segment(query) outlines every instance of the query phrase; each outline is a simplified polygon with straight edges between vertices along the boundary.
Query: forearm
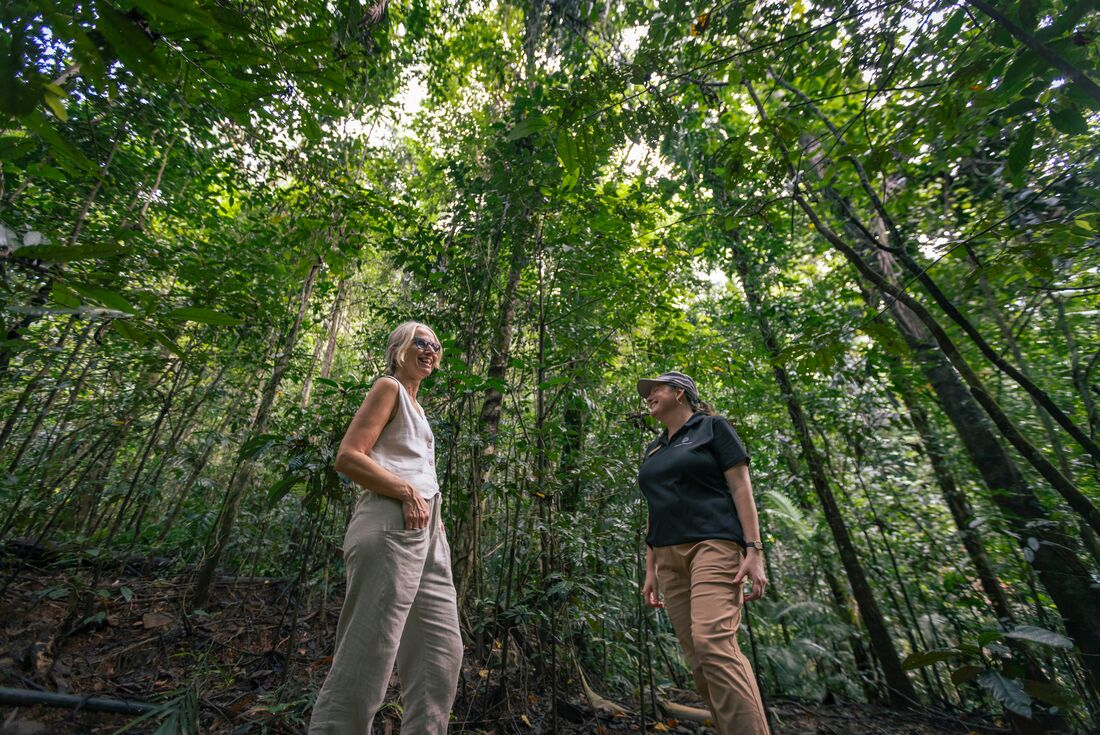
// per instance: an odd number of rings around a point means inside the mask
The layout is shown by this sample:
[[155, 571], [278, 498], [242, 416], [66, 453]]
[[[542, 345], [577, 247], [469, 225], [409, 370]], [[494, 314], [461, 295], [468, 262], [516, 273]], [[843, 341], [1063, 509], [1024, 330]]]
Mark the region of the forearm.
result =
[[348, 477], [358, 485], [375, 493], [404, 501], [409, 500], [415, 490], [409, 483], [384, 468], [368, 454], [357, 450], [341, 450], [338, 455], [334, 464], [335, 469]]
[[762, 540], [758, 513], [755, 501], [747, 464], [741, 464], [727, 470], [727, 480], [734, 504], [744, 535], [744, 540], [758, 542]]

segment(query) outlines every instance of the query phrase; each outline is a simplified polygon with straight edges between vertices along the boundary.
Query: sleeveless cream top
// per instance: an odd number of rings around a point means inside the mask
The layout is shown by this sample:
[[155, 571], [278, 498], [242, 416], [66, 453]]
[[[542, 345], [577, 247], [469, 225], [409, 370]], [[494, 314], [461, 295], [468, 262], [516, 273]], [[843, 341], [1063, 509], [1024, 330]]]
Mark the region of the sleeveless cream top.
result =
[[425, 499], [430, 499], [439, 493], [439, 488], [436, 467], [433, 432], [419, 405], [414, 402], [404, 386], [394, 376], [384, 376], [380, 379], [394, 380], [399, 386], [397, 407], [392, 418], [384, 428], [369, 455], [383, 467], [414, 486]]

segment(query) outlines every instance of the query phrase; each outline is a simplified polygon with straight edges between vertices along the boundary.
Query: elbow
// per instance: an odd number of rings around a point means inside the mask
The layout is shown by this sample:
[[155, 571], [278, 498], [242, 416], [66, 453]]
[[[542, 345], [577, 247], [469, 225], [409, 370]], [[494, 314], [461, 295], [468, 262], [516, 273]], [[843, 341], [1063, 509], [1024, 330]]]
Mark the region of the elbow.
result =
[[346, 474], [353, 463], [352, 457], [353, 451], [341, 448], [337, 453], [333, 463], [333, 469], [337, 472], [344, 474]]

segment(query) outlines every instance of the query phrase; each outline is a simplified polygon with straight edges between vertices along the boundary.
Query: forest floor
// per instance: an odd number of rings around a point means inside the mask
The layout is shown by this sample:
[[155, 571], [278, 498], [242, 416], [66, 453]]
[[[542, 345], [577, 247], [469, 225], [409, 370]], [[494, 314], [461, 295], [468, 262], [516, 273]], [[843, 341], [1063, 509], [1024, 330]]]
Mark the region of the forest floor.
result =
[[[169, 717], [198, 719], [192, 731], [215, 734], [303, 733], [310, 703], [328, 668], [342, 589], [338, 584], [328, 600], [311, 599], [300, 604], [294, 641], [288, 639], [296, 601], [288, 598], [287, 585], [276, 580], [248, 578], [220, 579], [209, 604], [199, 610], [188, 605], [189, 579], [149, 568], [103, 569], [94, 585], [95, 567], [86, 565], [62, 567], [9, 557], [0, 564], [0, 687], [163, 704], [163, 709], [126, 732], [149, 733]], [[929, 711], [898, 712], [861, 704], [819, 704], [780, 699], [771, 705], [778, 735], [935, 735], [1003, 732], [988, 725]], [[490, 733], [554, 733], [549, 693], [529, 689], [500, 696], [495, 674], [467, 657], [451, 732]], [[134, 721], [136, 716], [41, 706], [0, 705], [0, 735], [115, 733]], [[559, 695], [557, 733], [641, 733], [642, 724], [638, 715], [612, 715], [591, 709], [579, 689]], [[374, 732], [386, 735], [400, 731], [396, 690], [392, 691]], [[684, 721], [647, 721], [646, 732], [713, 733], [711, 728]]]

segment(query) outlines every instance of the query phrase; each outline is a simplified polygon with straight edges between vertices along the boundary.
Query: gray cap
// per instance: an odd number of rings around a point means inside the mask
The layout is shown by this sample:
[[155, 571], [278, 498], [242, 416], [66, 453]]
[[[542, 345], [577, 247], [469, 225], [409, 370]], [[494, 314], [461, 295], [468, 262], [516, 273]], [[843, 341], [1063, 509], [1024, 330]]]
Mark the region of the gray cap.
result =
[[653, 387], [657, 384], [668, 384], [684, 390], [690, 402], [699, 403], [699, 395], [694, 379], [678, 371], [671, 371], [654, 378], [637, 380], [637, 391], [643, 398], [647, 398]]

